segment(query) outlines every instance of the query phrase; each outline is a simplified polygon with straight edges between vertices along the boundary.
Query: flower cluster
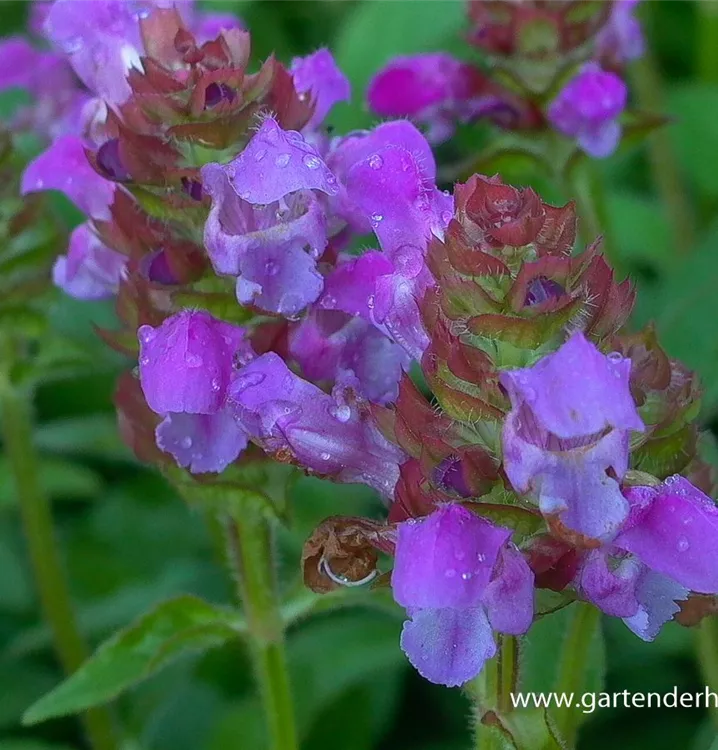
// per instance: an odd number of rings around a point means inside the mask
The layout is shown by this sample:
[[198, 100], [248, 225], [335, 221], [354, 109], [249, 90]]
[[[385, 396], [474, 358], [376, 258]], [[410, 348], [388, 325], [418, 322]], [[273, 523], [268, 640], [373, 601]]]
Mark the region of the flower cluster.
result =
[[468, 10], [472, 27], [468, 38], [487, 61], [489, 71], [441, 52], [396, 58], [375, 76], [368, 91], [369, 106], [381, 116], [407, 116], [426, 127], [428, 139], [437, 144], [451, 137], [457, 122], [464, 123], [484, 118], [504, 129], [539, 131], [549, 126], [575, 142], [584, 152], [598, 159], [607, 156], [615, 150], [621, 138], [621, 116], [627, 104], [627, 88], [619, 73], [627, 62], [642, 55], [643, 41], [640, 25], [634, 15], [637, 0], [612, 0], [608, 2], [561, 2], [530, 0], [509, 3], [498, 0], [471, 0]]
[[[376, 575], [379, 551], [395, 557], [391, 580], [395, 601], [407, 611], [401, 646], [420, 673], [437, 684], [460, 685], [474, 677], [496, 650], [495, 633], [522, 635], [541, 612], [538, 591], [551, 588], [565, 605], [578, 597], [623, 620], [640, 637], [650, 641], [691, 594], [718, 594], [718, 512], [706, 493], [706, 470], [696, 455], [697, 382], [661, 350], [651, 329], [630, 335], [622, 331], [635, 299], [630, 282], [617, 280], [596, 243], [574, 254], [577, 220], [573, 204], [549, 206], [532, 190], [507, 186], [497, 177], [473, 176], [450, 193], [437, 189], [434, 157], [424, 136], [407, 120], [388, 121], [371, 130], [330, 137], [322, 122], [333, 106], [349, 98], [349, 84], [326, 49], [293, 61], [288, 68], [272, 58], [250, 73], [250, 36], [234, 18], [201, 16], [190, 3], [96, 1], [87, 6], [56, 0], [41, 22], [54, 51], [36, 52], [64, 74], [69, 87], [46, 91], [28, 78], [11, 81], [32, 88], [37, 102], [22, 118], [37, 122], [82, 100], [82, 116], [46, 133], [50, 145], [25, 170], [22, 191], [62, 190], [87, 216], [54, 268], [55, 284], [78, 299], [116, 297], [121, 329], [101, 332], [109, 344], [138, 360], [137, 372], [124, 374], [116, 393], [121, 432], [142, 459], [176, 464], [194, 474], [220, 473], [249, 459], [250, 451], [338, 482], [361, 482], [377, 490], [388, 506], [387, 522], [330, 518], [311, 536], [304, 553], [304, 580], [316, 591], [368, 582]], [[481, 3], [471, 5], [474, 44], [524, 70], [524, 91], [510, 94], [471, 67], [440, 55], [397, 61], [375, 80], [369, 96], [383, 114], [414, 115], [438, 139], [450, 132], [454, 119], [487, 115], [512, 126], [541, 127], [547, 119], [591, 154], [604, 156], [616, 146], [626, 87], [605, 69], [640, 53], [641, 39], [628, 3], [600, 4], [588, 14], [574, 2]], [[545, 91], [581, 61], [586, 64], [549, 104]], [[430, 397], [407, 373], [418, 363]], [[367, 238], [377, 249], [355, 251]]]

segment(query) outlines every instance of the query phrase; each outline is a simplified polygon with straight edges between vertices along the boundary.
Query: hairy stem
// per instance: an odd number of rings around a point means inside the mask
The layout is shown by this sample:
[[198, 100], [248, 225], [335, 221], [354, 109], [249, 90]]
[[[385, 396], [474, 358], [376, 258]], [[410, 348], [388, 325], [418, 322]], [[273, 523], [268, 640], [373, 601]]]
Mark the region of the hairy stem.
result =
[[[699, 666], [706, 685], [714, 692], [718, 692], [718, 617], [714, 615], [705, 618], [697, 630], [697, 650]], [[711, 704], [709, 710], [711, 719], [714, 726], [718, 729], [718, 708]]]
[[[39, 596], [43, 617], [51, 629], [55, 650], [65, 672], [70, 674], [77, 670], [90, 654], [79, 630], [74, 612], [63, 562], [54, 530], [50, 503], [40, 483], [40, 468], [32, 437], [32, 406], [29, 394], [16, 389], [4, 375], [0, 373], [0, 416], [4, 449], [8, 460], [13, 478], [35, 583]], [[111, 750], [115, 748], [113, 723], [109, 712], [104, 707], [88, 710], [81, 718], [89, 741], [93, 750]]]
[[[578, 602], [572, 605], [574, 609], [573, 616], [563, 643], [556, 690], [558, 694], [567, 694], [578, 693], [582, 687], [586, 662], [586, 656], [590, 651], [591, 643], [597, 633], [600, 622], [600, 611], [588, 603]], [[572, 706], [567, 707], [563, 706], [556, 710], [556, 721], [561, 735], [571, 748], [575, 746], [580, 717]]]
[[240, 596], [245, 609], [248, 623], [248, 634], [254, 661], [255, 670], [264, 707], [272, 750], [297, 750], [298, 745], [285, 649], [283, 625], [279, 605], [272, 552], [272, 530], [269, 522], [260, 512], [247, 508], [229, 518], [227, 524], [228, 557], [235, 573]]
[[470, 684], [468, 692], [474, 704], [474, 750], [502, 750], [506, 745], [500, 718], [512, 710], [511, 695], [514, 691], [517, 679], [518, 659], [518, 646], [515, 636], [498, 635], [498, 654], [486, 663], [480, 674]]

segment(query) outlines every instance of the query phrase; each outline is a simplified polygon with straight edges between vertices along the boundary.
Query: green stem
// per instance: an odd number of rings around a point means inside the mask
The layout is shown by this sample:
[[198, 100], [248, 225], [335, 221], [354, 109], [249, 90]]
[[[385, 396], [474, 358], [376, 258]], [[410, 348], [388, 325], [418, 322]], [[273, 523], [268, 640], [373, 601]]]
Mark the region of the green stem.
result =
[[228, 557], [235, 573], [240, 594], [246, 613], [248, 624], [248, 633], [270, 738], [272, 750], [297, 750], [298, 745], [284, 640], [284, 630], [279, 605], [272, 552], [272, 530], [269, 522], [261, 513], [250, 508], [245, 508], [227, 520]]
[[[699, 666], [706, 684], [713, 692], [718, 692], [718, 617], [714, 615], [704, 618], [697, 630], [697, 647]], [[709, 710], [713, 724], [718, 730], [718, 708], [711, 706]]]
[[[683, 253], [689, 252], [693, 246], [695, 238], [694, 218], [685, 185], [673, 147], [668, 127], [658, 127], [647, 139], [648, 154], [652, 173], [661, 203], [669, 218], [672, 226], [673, 242], [677, 251]], [[652, 113], [660, 113], [664, 111], [664, 99], [662, 91], [662, 80], [654, 59], [648, 48], [643, 57], [632, 65], [632, 83], [640, 109]]]
[[[79, 630], [72, 604], [65, 569], [54, 531], [50, 502], [40, 484], [40, 468], [32, 437], [32, 406], [29, 396], [15, 388], [4, 375], [0, 375], [0, 412], [4, 448], [13, 477], [35, 582], [39, 595], [43, 615], [52, 632], [55, 649], [65, 672], [69, 675], [79, 668], [90, 654]], [[106, 709], [95, 708], [81, 716], [92, 750], [113, 750], [115, 746], [112, 718]]]
[[[572, 605], [574, 609], [572, 620], [563, 643], [556, 690], [558, 694], [579, 693], [583, 684], [586, 656], [590, 651], [591, 642], [595, 638], [600, 622], [600, 611], [588, 603], [578, 602]], [[580, 718], [573, 706], [557, 708], [555, 715], [560, 734], [570, 747], [574, 747]]]
[[600, 235], [603, 239], [602, 246], [603, 251], [610, 259], [613, 249], [613, 245], [607, 213], [605, 195], [602, 182], [596, 172], [595, 165], [587, 159], [581, 159], [576, 163], [569, 166], [565, 181], [565, 189], [569, 198], [575, 200], [577, 208], [579, 234], [583, 242], [587, 245], [595, 241]]
[[703, 0], [697, 4], [697, 11], [699, 15], [698, 31], [697, 60], [696, 71], [701, 80], [713, 84], [718, 83], [718, 2], [714, 0]]
[[506, 747], [504, 732], [500, 727], [500, 717], [512, 711], [511, 693], [514, 692], [517, 679], [518, 657], [518, 647], [515, 637], [498, 635], [498, 654], [485, 664], [480, 674], [470, 683], [468, 692], [474, 704], [474, 740], [473, 749], [478, 750], [501, 750]]

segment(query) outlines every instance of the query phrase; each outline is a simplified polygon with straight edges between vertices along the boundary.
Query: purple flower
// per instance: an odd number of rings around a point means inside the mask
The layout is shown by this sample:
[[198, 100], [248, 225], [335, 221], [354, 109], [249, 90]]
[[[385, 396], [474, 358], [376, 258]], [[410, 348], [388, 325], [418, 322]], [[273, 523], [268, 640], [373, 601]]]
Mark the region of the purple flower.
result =
[[180, 466], [186, 467], [193, 473], [221, 472], [235, 460], [246, 447], [248, 442], [247, 433], [226, 408], [213, 414], [172, 413], [167, 415], [156, 429], [156, 442], [160, 449], [171, 454]]
[[664, 623], [680, 610], [676, 602], [686, 599], [691, 591], [704, 594], [718, 594], [718, 565], [715, 555], [718, 544], [718, 509], [713, 501], [682, 477], [673, 476], [657, 487], [630, 487], [624, 493], [631, 507], [628, 518], [612, 542], [588, 554], [579, 571], [577, 586], [582, 595], [608, 614], [623, 618], [630, 629], [644, 640], [653, 640]]
[[202, 169], [203, 189], [211, 197], [212, 205], [204, 230], [205, 244], [216, 272], [238, 277], [237, 296], [241, 304], [253, 304], [265, 310], [293, 317], [318, 297], [322, 290], [323, 280], [316, 268], [316, 259], [322, 255], [327, 243], [326, 216], [317, 194], [331, 194], [337, 191], [336, 180], [316, 151], [299, 133], [282, 131], [273, 119], [267, 118], [243, 152], [229, 165], [208, 164]]
[[140, 345], [139, 369], [141, 385], [149, 407], [158, 414], [176, 413], [213, 414], [222, 409], [233, 370], [233, 357], [248, 347], [243, 329], [214, 318], [206, 312], [186, 310], [169, 317], [157, 328], [147, 325], [139, 327], [138, 334]]
[[117, 291], [127, 260], [123, 255], [107, 247], [97, 236], [89, 224], [85, 223], [77, 227], [72, 233], [67, 254], [58, 258], [53, 268], [53, 282], [67, 294], [78, 299], [88, 300], [105, 299], [113, 296]]
[[230, 406], [253, 440], [270, 453], [289, 456], [300, 465], [320, 475], [333, 477], [334, 481], [367, 484], [390, 498], [399, 476], [399, 464], [406, 460], [403, 452], [384, 438], [379, 432], [371, 419], [343, 388], [336, 388], [332, 397], [293, 373], [276, 353], [267, 353], [251, 362], [235, 375], [229, 391]]
[[316, 129], [321, 125], [335, 103], [351, 100], [351, 88], [348, 80], [338, 67], [331, 53], [326, 49], [321, 49], [303, 58], [293, 58], [290, 69], [296, 90], [300, 95], [309, 94], [315, 106], [313, 115], [306, 127], [310, 129]]
[[548, 118], [555, 128], [568, 137], [575, 138], [579, 146], [587, 153], [596, 158], [608, 157], [618, 146], [622, 130], [618, 119], [625, 108], [627, 99], [627, 87], [620, 77], [614, 73], [603, 71], [597, 63], [587, 63], [575, 77], [568, 82], [551, 104], [548, 111]]
[[15, 37], [0, 41], [0, 91], [15, 88], [25, 89], [33, 99], [32, 104], [18, 108], [9, 124], [11, 128], [18, 130], [32, 130], [35, 134], [50, 138], [70, 133], [80, 133], [85, 125], [81, 110], [90, 97], [81, 91], [71, 69], [63, 57], [51, 52], [36, 50], [26, 40]]
[[226, 173], [236, 193], [249, 203], [265, 205], [279, 201], [291, 193], [302, 190], [316, 190], [331, 196], [338, 191], [336, 178], [313, 147], [297, 131], [284, 131], [272, 117], [267, 117], [240, 155], [226, 166]]
[[342, 312], [318, 309], [290, 333], [290, 351], [300, 365], [305, 376], [312, 380], [351, 385], [362, 398], [374, 403], [384, 404], [394, 402], [398, 395], [398, 385], [403, 370], [408, 369], [409, 359], [401, 348], [369, 322]]
[[58, 190], [64, 193], [79, 209], [92, 218], [103, 220], [110, 219], [109, 207], [113, 200], [115, 185], [98, 174], [88, 162], [82, 140], [76, 136], [66, 135], [55, 140], [48, 149], [33, 160], [27, 167], [22, 177], [21, 188], [22, 194], [47, 190]]
[[433, 143], [439, 143], [446, 140], [454, 133], [456, 120], [466, 120], [476, 108], [476, 97], [484, 82], [475, 68], [445, 53], [427, 53], [413, 56], [396, 57], [372, 79], [367, 94], [369, 107], [381, 117], [408, 117], [417, 122], [428, 126], [428, 140]]
[[423, 519], [412, 519], [399, 525], [392, 582], [395, 600], [406, 609], [410, 619], [405, 623], [400, 643], [411, 663], [427, 680], [449, 686], [458, 686], [472, 679], [497, 651], [492, 630], [518, 635], [527, 631], [533, 619], [533, 574], [520, 552], [508, 542], [511, 532], [476, 516], [458, 504], [448, 504]]
[[149, 408], [165, 417], [155, 430], [156, 441], [159, 448], [171, 454], [180, 465], [195, 473], [221, 472], [240, 455], [248, 443], [247, 432], [234, 418], [226, 403], [229, 384], [234, 372], [235, 361], [249, 361], [254, 355], [242, 329], [214, 318], [205, 312], [185, 310], [167, 319], [157, 328], [146, 325], [137, 330], [140, 343], [139, 369], [141, 386]]
[[596, 37], [597, 53], [599, 59], [605, 64], [618, 67], [643, 55], [645, 48], [645, 42], [639, 20], [634, 16], [639, 0], [617, 0], [613, 4], [609, 21]]
[[149, 11], [140, 4], [124, 2], [120, 0], [95, 0], [91, 2], [81, 3], [74, 0], [56, 0], [45, 19], [44, 28], [47, 37], [57, 49], [65, 53], [77, 75], [90, 91], [112, 104], [121, 104], [129, 97], [130, 89], [126, 79], [129, 70], [133, 67], [141, 69], [140, 55], [143, 51], [138, 20]]
[[630, 361], [615, 354], [605, 356], [580, 333], [575, 333], [558, 351], [545, 357], [532, 367], [502, 372], [501, 382], [508, 392], [512, 406], [503, 429], [504, 468], [516, 492], [527, 493], [547, 516], [556, 515], [565, 526], [582, 535], [596, 539], [607, 539], [615, 533], [628, 516], [628, 503], [621, 493], [619, 482], [628, 467], [629, 430], [644, 430], [629, 390]]

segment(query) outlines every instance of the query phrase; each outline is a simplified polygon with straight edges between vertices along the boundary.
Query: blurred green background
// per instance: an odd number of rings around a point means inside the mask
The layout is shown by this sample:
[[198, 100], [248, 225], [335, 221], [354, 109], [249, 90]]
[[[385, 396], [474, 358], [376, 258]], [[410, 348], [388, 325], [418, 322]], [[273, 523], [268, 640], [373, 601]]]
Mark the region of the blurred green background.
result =
[[[58, 299], [51, 318], [56, 329], [89, 351], [96, 366], [82, 378], [53, 380], [37, 393], [37, 444], [42, 454], [42, 479], [51, 497], [83, 631], [95, 645], [161, 600], [186, 591], [220, 604], [231, 601], [234, 594], [218, 550], [216, 532], [200, 513], [187, 507], [154, 471], [141, 467], [119, 442], [111, 400], [115, 378], [126, 363], [108, 352], [92, 331], [92, 322], [112, 322], [112, 306]], [[657, 105], [672, 118], [663, 140], [677, 161], [682, 193], [691, 214], [692, 232], [675, 239], [646, 144], [630, 148], [597, 166], [604, 184], [611, 257], [620, 274], [632, 273], [640, 289], [635, 324], [655, 319], [667, 349], [700, 372], [706, 391], [702, 420], [715, 433], [718, 423], [718, 17], [715, 4], [668, 0], [644, 3], [642, 10], [655, 69], [638, 71], [638, 106]], [[429, 685], [407, 666], [397, 644], [402, 614], [376, 608], [354, 608], [301, 620], [291, 630], [289, 644], [304, 750], [457, 750], [468, 747], [468, 705], [460, 692]], [[460, 36], [466, 32], [463, 3], [450, 1], [253, 1], [212, 4], [239, 13], [252, 33], [254, 57], [261, 59], [274, 51], [281, 61], [329, 45], [354, 86], [353, 104], [338, 107], [331, 119], [338, 132], [372, 123], [361, 96], [369, 77], [394, 54], [443, 49], [470, 56]], [[128, 735], [127, 750], [263, 750], [262, 719], [246, 654], [238, 644], [181, 660], [118, 699], [113, 707]], [[0, 750], [57, 750], [83, 747], [78, 722], [70, 717], [26, 729], [19, 724], [22, 711], [61, 679], [32, 584], [7, 465], [0, 454]], [[592, 661], [605, 663], [607, 689], [639, 691], [703, 690], [696, 631], [669, 624], [654, 644], [641, 643], [619, 621], [604, 620], [605, 653], [591, 654]], [[606, 748], [707, 750], [716, 737], [717, 719], [702, 709], [598, 709], [582, 729], [581, 749]], [[294, 489], [292, 528], [281, 540], [286, 586], [296, 586], [301, 543], [319, 521], [331, 514], [382, 516], [381, 506], [368, 490], [302, 479]], [[561, 614], [544, 620], [527, 638], [531, 669], [525, 688], [542, 686], [554, 671], [564, 622]], [[467, 127], [438, 156], [446, 162], [486, 141], [487, 131]], [[26, 3], [0, 3], [0, 29], [5, 35], [23, 30]]]

